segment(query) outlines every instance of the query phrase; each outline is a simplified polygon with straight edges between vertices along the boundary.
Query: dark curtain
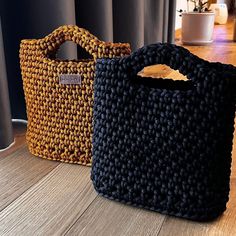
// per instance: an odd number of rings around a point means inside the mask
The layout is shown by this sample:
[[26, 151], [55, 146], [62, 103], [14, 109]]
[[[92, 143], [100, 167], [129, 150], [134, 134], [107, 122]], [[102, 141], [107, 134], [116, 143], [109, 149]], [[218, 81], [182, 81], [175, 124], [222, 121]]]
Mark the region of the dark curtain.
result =
[[5, 61], [4, 48], [2, 36], [1, 21], [0, 22], [0, 110], [1, 114], [0, 119], [0, 149], [3, 149], [10, 145], [13, 141], [13, 136], [11, 120], [10, 107], [7, 82], [6, 66]]
[[76, 23], [80, 26], [84, 27], [103, 40], [118, 42], [129, 42], [131, 45], [133, 50], [143, 46], [144, 45], [157, 42], [174, 42], [175, 13], [176, 9], [176, 0], [103, 0], [99, 0], [99, 5], [97, 0], [87, 0], [85, 1], [75, 0], [76, 14]]
[[[19, 46], [21, 39], [28, 38], [40, 38], [48, 34], [54, 29], [63, 24], [75, 24], [74, 0], [42, 0], [38, 1], [32, 0], [27, 0], [13, 1], [1, 0], [0, 8], [2, 21], [2, 27], [5, 50], [6, 66], [8, 78], [8, 83], [11, 107], [12, 118], [17, 118], [26, 119], [25, 105], [19, 63]], [[67, 56], [71, 56], [76, 50], [67, 47], [67, 49], [63, 51]]]
[[[6, 67], [12, 118], [22, 119], [26, 119], [25, 105], [20, 72], [18, 55], [20, 40], [26, 38], [39, 38], [44, 37], [60, 25], [69, 24], [76, 24], [87, 29], [102, 40], [118, 42], [129, 42], [134, 50], [146, 44], [158, 42], [173, 42], [174, 38], [175, 0], [42, 0], [38, 1], [32, 0], [26, 0], [14, 1], [0, 0], [0, 11], [2, 22], [2, 26], [5, 54]], [[72, 59], [86, 56], [82, 50], [76, 50], [76, 46], [72, 43], [66, 43], [61, 48], [59, 54], [60, 57]]]

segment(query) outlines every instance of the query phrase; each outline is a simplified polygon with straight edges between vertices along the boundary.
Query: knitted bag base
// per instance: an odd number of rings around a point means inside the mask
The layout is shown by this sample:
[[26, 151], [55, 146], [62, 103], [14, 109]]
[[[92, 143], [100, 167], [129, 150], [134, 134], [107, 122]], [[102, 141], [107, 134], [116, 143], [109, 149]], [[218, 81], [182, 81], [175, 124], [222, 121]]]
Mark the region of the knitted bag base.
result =
[[[130, 54], [130, 48], [128, 44], [114, 43], [106, 43], [99, 40], [86, 30], [72, 25], [60, 27], [44, 38], [36, 40], [22, 40], [20, 47], [20, 62], [26, 103], [28, 122], [28, 126], [26, 138], [30, 152], [35, 155], [46, 159], [85, 165], [91, 166], [92, 135], [93, 130], [92, 123], [93, 88], [95, 64], [96, 58], [105, 57], [116, 57]], [[55, 53], [64, 41], [72, 41], [76, 43], [86, 50], [93, 58], [89, 60], [63, 60], [55, 59]], [[63, 80], [61, 84], [60, 79]]]
[[[225, 65], [218, 63], [211, 63], [197, 57], [184, 48], [170, 44], [154, 44], [142, 48], [128, 56], [121, 59], [99, 59], [96, 66], [94, 114], [93, 160], [91, 177], [96, 191], [105, 197], [162, 213], [199, 221], [206, 221], [216, 218], [225, 210], [228, 199], [235, 109], [235, 84], [236, 68], [231, 65]], [[145, 67], [153, 64], [165, 64], [187, 76], [188, 81], [176, 81], [169, 79], [142, 78], [136, 74]]]

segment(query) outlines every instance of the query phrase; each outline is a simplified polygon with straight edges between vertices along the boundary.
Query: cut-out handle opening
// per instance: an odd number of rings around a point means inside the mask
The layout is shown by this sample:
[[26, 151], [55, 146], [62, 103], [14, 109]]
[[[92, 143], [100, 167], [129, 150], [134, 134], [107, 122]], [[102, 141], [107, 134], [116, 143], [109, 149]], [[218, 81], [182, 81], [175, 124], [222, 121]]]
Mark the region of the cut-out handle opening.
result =
[[50, 59], [64, 61], [73, 60], [71, 61], [86, 60], [92, 60], [93, 58], [94, 57], [83, 48], [79, 46], [75, 43], [72, 41], [67, 41], [63, 43], [62, 43], [57, 50], [53, 51], [49, 54], [46, 56]]
[[180, 73], [179, 72], [178, 70], [174, 70], [168, 66], [163, 64], [158, 64], [160, 65], [156, 65], [145, 67], [137, 74], [137, 79], [133, 80], [134, 83], [144, 85], [148, 87], [164, 89], [171, 90], [181, 90], [183, 91], [190, 90], [194, 87], [192, 81], [187, 79], [187, 77]]
[[177, 70], [175, 70], [164, 64], [157, 64], [159, 65], [154, 65], [145, 67], [140, 71], [137, 74], [137, 75], [145, 78], [146, 77], [150, 77], [158, 79], [159, 78], [167, 79], [171, 79], [175, 81], [188, 81], [188, 78], [182, 74]]

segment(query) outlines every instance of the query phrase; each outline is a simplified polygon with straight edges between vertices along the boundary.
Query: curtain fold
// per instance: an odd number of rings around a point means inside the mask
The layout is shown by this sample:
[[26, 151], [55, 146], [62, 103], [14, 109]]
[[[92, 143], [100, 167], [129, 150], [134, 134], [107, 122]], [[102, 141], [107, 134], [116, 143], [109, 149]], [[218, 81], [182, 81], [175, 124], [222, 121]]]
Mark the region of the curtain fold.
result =
[[[45, 36], [59, 26], [66, 24], [75, 24], [87, 29], [102, 40], [118, 42], [129, 42], [134, 50], [146, 44], [158, 42], [173, 42], [174, 40], [175, 0], [39, 0], [41, 1], [27, 0], [15, 1], [13, 5], [11, 1], [0, 0], [0, 12], [2, 19], [3, 38], [5, 45], [5, 57], [12, 115], [13, 118], [26, 119], [25, 105], [23, 93], [18, 54], [20, 40], [26, 38], [40, 38]], [[63, 58], [67, 58], [71, 59], [79, 57], [85, 57], [84, 52], [79, 49], [77, 54], [76, 46], [72, 43], [67, 43], [59, 50], [59, 56]]]
[[162, 42], [163, 40], [163, 24], [164, 20], [163, 16], [164, 4], [164, 0], [158, 0], [160, 1], [152, 0], [146, 0], [145, 9], [145, 44], [148, 44], [158, 42]]
[[145, 2], [144, 31], [144, 38], [145, 36], [144, 44], [147, 44], [159, 42], [166, 42], [173, 43], [174, 41], [175, 23], [176, 5], [176, 1], [170, 0], [146, 0]]
[[0, 69], [1, 67], [0, 74], [0, 109], [1, 113], [0, 120], [0, 150], [5, 148], [10, 145], [13, 141], [13, 135], [11, 119], [10, 105], [9, 98], [7, 80], [7, 75], [5, 67], [5, 63], [4, 48], [2, 36], [1, 19], [0, 21]]
[[172, 43], [174, 43], [175, 37], [175, 27], [176, 11], [176, 1], [174, 0], [169, 0], [169, 4], [168, 21], [168, 28], [167, 26], [168, 31], [167, 42]]
[[169, 22], [169, 16], [168, 18], [169, 12], [169, 0], [165, 0], [164, 2], [163, 17], [163, 27], [162, 25], [163, 31], [162, 40], [163, 42], [167, 42], [168, 40], [168, 28], [164, 26], [168, 26]]
[[78, 0], [75, 0], [75, 5], [76, 23], [80, 26], [87, 29], [88, 30], [102, 40], [107, 41], [113, 41], [113, 20], [112, 5], [113, 1], [111, 0], [101, 0], [97, 1], [91, 0], [82, 1]]
[[131, 46], [132, 49], [136, 49], [143, 46], [144, 44], [144, 0], [114, 0], [113, 3], [113, 15], [114, 29], [113, 36], [114, 34], [114, 39], [117, 43], [119, 41], [122, 42], [128, 42], [132, 45]]

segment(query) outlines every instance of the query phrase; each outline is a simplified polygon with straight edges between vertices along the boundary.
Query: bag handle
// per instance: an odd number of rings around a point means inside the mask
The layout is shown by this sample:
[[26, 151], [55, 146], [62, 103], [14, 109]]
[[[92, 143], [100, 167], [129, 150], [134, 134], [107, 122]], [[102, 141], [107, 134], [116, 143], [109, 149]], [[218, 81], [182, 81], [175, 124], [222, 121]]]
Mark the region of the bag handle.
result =
[[[156, 44], [152, 44], [141, 48], [134, 52], [128, 57], [124, 58], [125, 62], [124, 63], [129, 66], [132, 74], [134, 73], [134, 77], [139, 72], [145, 67], [157, 64], [164, 64], [170, 67], [175, 70], [179, 70], [179, 72], [186, 76], [193, 81], [197, 79], [199, 71], [201, 71], [201, 68], [207, 66], [206, 61], [192, 54], [185, 48], [168, 43], [158, 43]], [[187, 76], [190, 75], [192, 76]]]
[[108, 42], [108, 43], [101, 41], [95, 36], [88, 31], [75, 25], [65, 25], [60, 27], [55, 30], [50, 34], [44, 38], [39, 40], [40, 47], [44, 55], [49, 55], [54, 54], [63, 43], [67, 41], [72, 41], [80, 46], [84, 49], [91, 55], [92, 55], [94, 59], [101, 57], [111, 57], [118, 56], [129, 55], [131, 51], [130, 49], [130, 45], [126, 43], [112, 43]]

